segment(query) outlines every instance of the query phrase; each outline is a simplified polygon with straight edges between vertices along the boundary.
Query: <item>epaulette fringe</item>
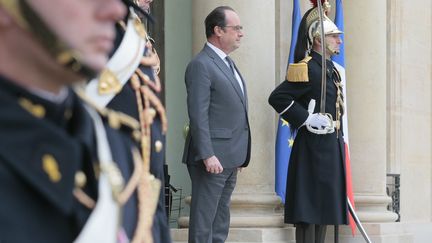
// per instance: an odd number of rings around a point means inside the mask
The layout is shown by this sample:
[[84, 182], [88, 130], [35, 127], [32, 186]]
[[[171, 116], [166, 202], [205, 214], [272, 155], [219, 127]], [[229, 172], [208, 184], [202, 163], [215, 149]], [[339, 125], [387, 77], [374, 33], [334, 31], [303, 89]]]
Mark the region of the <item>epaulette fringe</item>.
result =
[[293, 63], [288, 66], [286, 77], [286, 80], [290, 82], [309, 82], [308, 71], [308, 67], [307, 63], [313, 58], [309, 56], [297, 63]]

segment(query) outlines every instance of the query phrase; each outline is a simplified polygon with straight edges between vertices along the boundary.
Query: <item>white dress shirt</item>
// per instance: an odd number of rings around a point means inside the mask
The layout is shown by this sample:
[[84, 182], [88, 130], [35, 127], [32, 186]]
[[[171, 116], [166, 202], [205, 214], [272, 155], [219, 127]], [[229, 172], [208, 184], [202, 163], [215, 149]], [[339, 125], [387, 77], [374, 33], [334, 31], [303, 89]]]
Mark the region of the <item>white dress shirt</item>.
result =
[[[229, 69], [231, 69], [231, 68], [227, 60], [226, 61], [227, 54], [212, 44], [208, 42], [206, 44], [222, 59]], [[239, 74], [235, 68], [234, 69], [235, 77], [240, 87], [243, 94], [244, 94], [244, 90], [243, 83]]]

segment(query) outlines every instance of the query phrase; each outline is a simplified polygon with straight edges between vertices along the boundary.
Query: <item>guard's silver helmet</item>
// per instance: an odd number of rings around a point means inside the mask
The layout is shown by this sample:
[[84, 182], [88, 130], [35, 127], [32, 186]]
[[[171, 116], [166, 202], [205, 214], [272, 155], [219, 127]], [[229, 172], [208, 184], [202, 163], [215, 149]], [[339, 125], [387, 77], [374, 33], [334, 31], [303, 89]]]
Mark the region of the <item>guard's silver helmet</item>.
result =
[[[321, 26], [319, 15], [319, 10], [317, 6], [315, 6], [309, 13], [306, 17], [306, 25], [308, 38], [311, 46], [314, 39], [315, 38], [320, 38], [321, 34], [320, 32]], [[324, 0], [323, 3], [323, 23], [324, 35], [337, 34], [342, 34], [343, 32], [335, 25], [331, 19], [327, 17], [327, 13], [330, 11], [331, 7], [327, 0]], [[333, 52], [335, 51], [331, 50], [329, 50]], [[337, 54], [339, 53], [335, 53], [333, 54]]]
[[[323, 26], [324, 24], [324, 33], [325, 35], [336, 34], [342, 34], [343, 32], [339, 30], [335, 24], [326, 16], [324, 14]], [[313, 40], [313, 38], [318, 37], [320, 37], [320, 31], [321, 25], [319, 19], [317, 21], [313, 21], [309, 27], [308, 30], [308, 34], [310, 39]]]

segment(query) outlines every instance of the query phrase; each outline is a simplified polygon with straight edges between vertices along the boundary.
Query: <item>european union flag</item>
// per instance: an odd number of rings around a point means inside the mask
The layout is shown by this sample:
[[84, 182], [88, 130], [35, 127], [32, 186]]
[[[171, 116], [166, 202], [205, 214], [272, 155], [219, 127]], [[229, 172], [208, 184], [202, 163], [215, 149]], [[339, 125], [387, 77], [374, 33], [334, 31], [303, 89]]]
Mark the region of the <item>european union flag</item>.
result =
[[[283, 203], [285, 203], [286, 187], [287, 178], [289, 161], [291, 150], [296, 132], [295, 130], [290, 128], [289, 123], [281, 118], [280, 117], [278, 124], [278, 129], [276, 138], [275, 155], [275, 190], [276, 194], [280, 197]], [[294, 53], [297, 37], [299, 27], [301, 20], [300, 6], [298, 0], [293, 0], [292, 25], [292, 35], [290, 46], [290, 51], [288, 61], [288, 65], [294, 61]]]

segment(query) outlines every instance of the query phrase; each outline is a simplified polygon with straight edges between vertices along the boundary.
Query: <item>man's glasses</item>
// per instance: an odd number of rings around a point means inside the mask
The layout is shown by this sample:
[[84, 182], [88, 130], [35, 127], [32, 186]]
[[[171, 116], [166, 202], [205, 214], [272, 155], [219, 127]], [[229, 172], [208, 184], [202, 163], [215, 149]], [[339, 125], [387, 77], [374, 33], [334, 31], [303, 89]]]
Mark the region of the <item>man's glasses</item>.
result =
[[235, 25], [237, 26], [224, 26], [224, 28], [227, 27], [231, 28], [236, 31], [239, 32], [243, 30], [243, 26], [239, 25]]

